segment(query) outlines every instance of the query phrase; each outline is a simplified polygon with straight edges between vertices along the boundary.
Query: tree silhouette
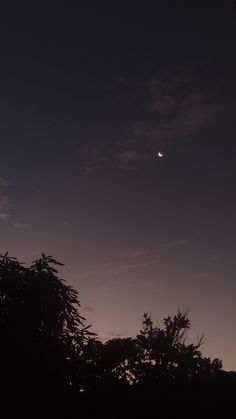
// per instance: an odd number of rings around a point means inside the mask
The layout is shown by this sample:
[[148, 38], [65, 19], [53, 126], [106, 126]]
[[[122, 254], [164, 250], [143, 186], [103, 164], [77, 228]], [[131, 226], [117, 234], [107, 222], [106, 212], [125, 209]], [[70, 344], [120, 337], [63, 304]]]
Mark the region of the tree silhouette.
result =
[[[196, 344], [192, 343], [188, 343], [186, 335], [191, 323], [187, 313], [181, 313], [179, 310], [176, 315], [172, 317], [168, 317], [164, 319], [164, 328], [154, 326], [151, 317], [145, 312], [143, 322], [143, 328], [137, 338], [138, 346], [141, 353], [141, 360], [139, 384], [151, 387], [157, 385], [165, 391], [165, 385], [167, 390], [174, 385], [182, 383], [191, 384], [195, 379], [203, 376], [216, 374], [222, 369], [222, 363], [218, 358], [212, 361], [201, 354], [200, 349], [204, 338], [200, 338]], [[145, 375], [141, 364], [145, 362]]]
[[7, 254], [0, 256], [0, 358], [1, 370], [5, 372], [2, 376], [2, 384], [5, 388], [7, 384], [10, 389], [21, 387], [23, 379], [25, 387], [32, 389], [32, 385], [53, 391], [64, 391], [72, 386], [72, 379], [75, 374], [78, 378], [79, 363], [76, 364], [78, 370], [74, 371], [75, 358], [80, 360], [82, 365], [84, 344], [90, 335], [89, 326], [84, 326], [84, 318], [77, 312], [80, 305], [77, 292], [63, 280], [57, 277], [57, 271], [54, 266], [63, 265], [50, 256], [42, 254], [42, 258], [36, 261], [28, 268]]
[[[154, 398], [183, 397], [196, 383], [200, 383], [210, 377], [215, 377], [220, 373], [222, 366], [221, 360], [217, 359], [212, 360], [202, 355], [200, 349], [203, 341], [202, 337], [196, 344], [187, 342], [187, 332], [190, 327], [191, 323], [187, 313], [178, 312], [175, 316], [164, 319], [164, 327], [155, 327], [149, 313], [144, 313], [142, 331], [134, 338], [115, 339], [107, 341], [100, 350], [100, 367], [101, 380], [104, 384], [104, 378], [109, 379], [110, 385], [113, 383], [113, 388], [116, 389], [115, 383], [123, 386], [123, 390], [127, 392], [127, 386], [130, 386], [130, 393], [138, 395], [142, 398]], [[184, 395], [180, 395], [181, 391], [185, 391]]]

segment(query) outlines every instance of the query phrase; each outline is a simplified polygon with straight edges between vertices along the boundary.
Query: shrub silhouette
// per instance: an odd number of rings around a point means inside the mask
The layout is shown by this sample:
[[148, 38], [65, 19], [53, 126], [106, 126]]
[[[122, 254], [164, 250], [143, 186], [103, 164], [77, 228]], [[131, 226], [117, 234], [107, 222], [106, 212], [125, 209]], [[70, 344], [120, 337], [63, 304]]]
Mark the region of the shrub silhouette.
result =
[[214, 378], [218, 377], [221, 372], [222, 366], [222, 362], [218, 359], [211, 360], [201, 355], [200, 348], [202, 342], [201, 338], [197, 344], [187, 343], [186, 337], [186, 333], [190, 327], [190, 321], [186, 313], [179, 312], [173, 317], [167, 317], [164, 321], [164, 328], [154, 326], [151, 318], [148, 313], [144, 313], [143, 320], [143, 327], [139, 334], [135, 338], [113, 339], [105, 343], [100, 349], [100, 358], [99, 362], [101, 375], [100, 379], [102, 383], [109, 381], [109, 390], [115, 389], [119, 382], [119, 392], [127, 393], [127, 388], [130, 388], [130, 394], [138, 399], [153, 398], [172, 398], [199, 397], [202, 395], [195, 393], [200, 391], [203, 384], [209, 377]]

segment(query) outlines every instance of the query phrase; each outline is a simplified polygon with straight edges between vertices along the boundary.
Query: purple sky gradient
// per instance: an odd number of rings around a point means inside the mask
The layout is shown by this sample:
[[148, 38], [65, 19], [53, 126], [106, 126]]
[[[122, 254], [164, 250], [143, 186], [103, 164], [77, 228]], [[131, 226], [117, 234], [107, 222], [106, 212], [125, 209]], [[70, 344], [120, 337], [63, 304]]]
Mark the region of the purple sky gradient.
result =
[[[28, 263], [39, 257], [41, 253], [50, 254], [66, 265], [60, 269], [60, 275], [78, 290], [83, 312], [103, 340], [121, 336], [135, 335], [139, 330], [143, 311], [151, 312], [154, 321], [161, 322], [164, 316], [189, 308], [193, 324], [191, 338], [206, 334], [205, 354], [222, 359], [224, 368], [236, 370], [235, 301], [236, 290], [235, 237], [236, 121], [236, 57], [235, 52], [236, 22], [231, 2], [209, 1], [193, 3], [169, 1], [162, 5], [109, 7], [87, 6], [58, 6], [56, 10], [19, 6], [2, 6], [1, 51], [0, 198], [0, 249]], [[164, 157], [158, 159], [158, 152], [162, 152]]]

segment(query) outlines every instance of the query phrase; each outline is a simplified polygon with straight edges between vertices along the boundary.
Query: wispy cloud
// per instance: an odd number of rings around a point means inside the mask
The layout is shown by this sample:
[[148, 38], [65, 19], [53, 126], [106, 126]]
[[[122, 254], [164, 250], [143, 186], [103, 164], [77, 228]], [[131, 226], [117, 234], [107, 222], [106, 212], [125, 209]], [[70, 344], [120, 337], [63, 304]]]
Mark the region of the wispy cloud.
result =
[[188, 105], [183, 103], [179, 104], [179, 108], [177, 113], [173, 115], [169, 115], [169, 121], [166, 117], [160, 118], [158, 122], [154, 121], [148, 123], [144, 122], [137, 122], [133, 128], [133, 142], [140, 146], [146, 145], [149, 150], [154, 150], [158, 147], [168, 145], [174, 140], [181, 142], [188, 137], [190, 139], [192, 135], [197, 133], [205, 125], [214, 119], [217, 115], [221, 108], [217, 105], [212, 105], [204, 103], [194, 104]]
[[[10, 204], [9, 197], [5, 195], [1, 194], [1, 191], [0, 194], [0, 219], [1, 221], [5, 221], [9, 219], [10, 217], [10, 210], [11, 206]], [[8, 183], [2, 179], [1, 178], [0, 187], [1, 188], [6, 188], [8, 185]]]
[[[81, 149], [82, 156], [86, 173], [90, 173], [111, 163], [120, 169], [137, 168], [143, 162], [153, 159], [153, 153], [161, 147], [169, 147], [173, 142], [178, 143], [196, 140], [196, 134], [199, 134], [216, 122], [223, 115], [235, 109], [234, 105], [217, 101], [204, 87], [199, 88], [193, 79], [188, 76], [179, 74], [175, 75], [163, 72], [139, 84], [126, 81], [121, 83], [116, 82], [112, 95], [118, 95], [118, 102], [114, 101], [116, 107], [129, 106], [132, 110], [132, 117], [122, 137], [111, 142], [110, 148], [105, 151], [99, 145]], [[134, 115], [139, 115], [136, 119]]]
[[161, 255], [179, 247], [187, 246], [191, 241], [188, 239], [180, 239], [165, 243], [153, 248], [130, 249], [122, 250], [118, 250], [114, 252], [110, 255], [110, 259], [102, 266], [100, 266], [93, 270], [84, 271], [79, 273], [80, 278], [89, 277], [107, 275], [119, 275], [131, 271], [138, 271], [146, 268], [156, 263], [160, 260]]
[[136, 121], [133, 126], [133, 136], [132, 141], [138, 145], [145, 146], [151, 150], [158, 146], [167, 144], [172, 141], [181, 141], [187, 137], [191, 140], [192, 136], [208, 124], [213, 122], [219, 113], [227, 110], [229, 105], [212, 102], [208, 94], [204, 91], [200, 92], [195, 90], [193, 84], [190, 80], [179, 75], [173, 77], [167, 74], [159, 74], [147, 81], [144, 96], [145, 107], [143, 120]]
[[82, 309], [87, 312], [92, 312], [96, 310], [92, 307], [90, 306], [83, 306]]
[[152, 248], [133, 249], [121, 250], [116, 251], [113, 253], [113, 257], [123, 259], [141, 259], [143, 258], [156, 256], [169, 251], [174, 248], [186, 246], [192, 241], [189, 239], [185, 238], [183, 239], [175, 240], [165, 243], [163, 243], [156, 247]]
[[111, 262], [103, 266], [96, 269], [82, 272], [79, 273], [79, 276], [82, 277], [98, 276], [103, 275], [118, 275], [125, 272], [129, 271], [138, 270], [147, 266], [150, 265], [150, 262], [134, 263], [127, 263], [119, 262], [113, 263], [115, 262]]
[[90, 174], [92, 173], [103, 166], [108, 160], [109, 162], [109, 153], [108, 155], [101, 150], [99, 146], [95, 147], [96, 146], [90, 147], [85, 146], [81, 148], [80, 148], [79, 152], [82, 158], [85, 171], [86, 174]]
[[10, 217], [10, 215], [8, 213], [4, 212], [3, 213], [0, 209], [0, 219], [1, 221], [5, 221], [9, 219]]
[[7, 188], [9, 185], [9, 183], [6, 179], [0, 178], [0, 188]]
[[114, 153], [115, 160], [117, 165], [120, 169], [125, 169], [129, 168], [132, 164], [134, 167], [134, 163], [140, 162], [149, 159], [149, 155], [146, 153], [141, 152], [143, 151], [138, 151], [134, 149], [127, 149], [125, 150], [120, 151], [122, 152], [117, 151], [117, 153]]
[[146, 256], [151, 253], [154, 252], [150, 249], [138, 249], [132, 250], [119, 250], [114, 252], [113, 255], [116, 258], [138, 258]]
[[25, 223], [15, 222], [14, 225], [15, 228], [18, 229], [24, 229], [29, 227], [30, 225], [29, 223]]

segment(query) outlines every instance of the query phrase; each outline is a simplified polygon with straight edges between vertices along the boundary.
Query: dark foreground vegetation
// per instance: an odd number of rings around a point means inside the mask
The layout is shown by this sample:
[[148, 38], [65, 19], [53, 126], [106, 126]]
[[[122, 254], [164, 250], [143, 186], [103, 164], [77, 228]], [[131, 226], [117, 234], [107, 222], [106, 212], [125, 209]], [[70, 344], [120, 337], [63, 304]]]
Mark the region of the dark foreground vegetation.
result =
[[90, 330], [80, 312], [80, 305], [77, 292], [58, 276], [55, 266], [61, 264], [52, 258], [44, 255], [28, 268], [6, 254], [0, 256], [0, 383], [1, 405], [25, 407], [32, 403], [34, 407], [33, 413], [44, 406], [62, 412], [71, 408], [81, 413], [86, 411], [87, 415], [78, 417], [91, 417], [88, 412], [97, 409], [97, 416], [111, 407], [113, 413], [109, 417], [115, 417], [114, 405], [120, 411], [127, 403], [135, 409], [154, 406], [158, 403], [165, 404], [167, 412], [169, 406], [178, 406], [188, 401], [218, 403], [230, 403], [234, 401], [236, 390], [236, 374], [223, 371], [221, 361], [204, 357], [200, 350], [202, 339], [197, 343], [188, 343], [185, 336], [191, 325], [187, 313], [178, 312], [175, 316], [164, 319], [164, 327], [155, 327], [149, 314], [144, 313], [142, 328], [135, 338], [112, 339], [103, 344]]

